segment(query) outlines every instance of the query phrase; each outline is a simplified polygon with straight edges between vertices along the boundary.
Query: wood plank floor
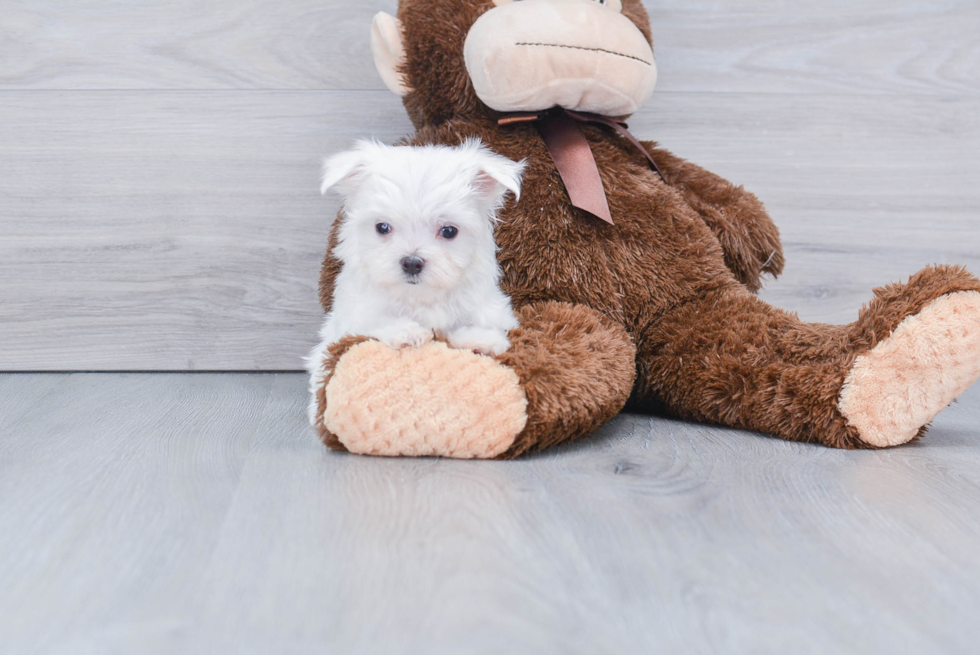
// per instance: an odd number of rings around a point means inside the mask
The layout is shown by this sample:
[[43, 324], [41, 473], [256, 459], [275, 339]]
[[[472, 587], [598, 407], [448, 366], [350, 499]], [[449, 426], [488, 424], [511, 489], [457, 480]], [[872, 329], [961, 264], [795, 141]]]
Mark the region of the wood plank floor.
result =
[[295, 374], [6, 374], [0, 382], [0, 653], [424, 653], [891, 653], [971, 653], [980, 645], [980, 386], [942, 414], [922, 442], [883, 452], [847, 452], [779, 441], [749, 433], [624, 414], [588, 440], [513, 462], [372, 459], [327, 452], [304, 423], [305, 379]]

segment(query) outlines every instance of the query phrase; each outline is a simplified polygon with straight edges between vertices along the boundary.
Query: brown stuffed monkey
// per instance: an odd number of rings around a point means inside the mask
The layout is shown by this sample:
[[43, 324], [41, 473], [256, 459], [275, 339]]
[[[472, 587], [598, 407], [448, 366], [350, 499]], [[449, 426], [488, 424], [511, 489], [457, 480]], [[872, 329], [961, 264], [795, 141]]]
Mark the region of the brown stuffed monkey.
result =
[[[511, 349], [496, 359], [450, 348], [442, 341], [396, 351], [374, 340], [352, 337], [324, 348], [314, 360], [312, 420], [326, 445], [362, 454], [508, 458], [588, 434], [626, 407], [763, 432], [785, 439], [845, 448], [875, 448], [901, 445], [921, 435], [932, 418], [980, 376], [980, 281], [961, 267], [938, 266], [919, 271], [906, 283], [882, 287], [851, 325], [809, 324], [756, 298], [762, 274], [779, 275], [784, 260], [777, 229], [755, 196], [649, 142], [637, 144], [602, 121], [576, 122], [594, 157], [612, 224], [573, 204], [538, 119], [507, 121], [523, 112], [566, 111], [623, 119], [650, 97], [656, 77], [649, 22], [640, 0], [401, 0], [397, 18], [380, 13], [373, 24], [372, 47], [383, 81], [402, 98], [417, 131], [406, 144], [456, 144], [474, 136], [500, 155], [527, 162], [521, 198], [504, 208], [496, 232], [504, 291], [511, 297], [522, 325], [510, 335]], [[340, 263], [332, 255], [338, 232], [335, 224], [322, 270], [319, 299], [328, 312]]]

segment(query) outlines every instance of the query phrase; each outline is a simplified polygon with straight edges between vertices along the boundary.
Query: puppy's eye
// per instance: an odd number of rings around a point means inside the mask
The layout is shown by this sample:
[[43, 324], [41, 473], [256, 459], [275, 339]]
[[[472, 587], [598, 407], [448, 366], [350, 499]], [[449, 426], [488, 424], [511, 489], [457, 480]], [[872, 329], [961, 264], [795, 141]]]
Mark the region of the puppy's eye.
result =
[[375, 226], [378, 234], [383, 235], [388, 235], [391, 231], [391, 226], [386, 223], [379, 223]]
[[447, 240], [451, 240], [455, 238], [458, 234], [458, 228], [451, 226], [445, 226], [440, 231], [440, 235]]

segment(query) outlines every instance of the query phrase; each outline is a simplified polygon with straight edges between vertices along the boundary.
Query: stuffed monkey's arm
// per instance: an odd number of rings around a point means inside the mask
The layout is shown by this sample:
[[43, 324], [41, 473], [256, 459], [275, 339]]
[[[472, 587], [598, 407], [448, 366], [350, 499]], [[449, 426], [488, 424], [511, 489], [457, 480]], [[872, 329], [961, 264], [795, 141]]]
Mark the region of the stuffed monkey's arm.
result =
[[332, 311], [334, 291], [337, 277], [340, 273], [342, 268], [342, 262], [333, 254], [339, 242], [339, 224], [344, 220], [342, 212], [337, 216], [330, 232], [328, 244], [322, 264], [318, 288], [318, 295], [321, 306], [326, 314]]
[[784, 259], [778, 231], [762, 204], [753, 194], [696, 165], [682, 159], [650, 142], [642, 143], [655, 160], [667, 183], [678, 190], [689, 204], [702, 218], [718, 239], [724, 251], [726, 264], [739, 280], [755, 292], [760, 288], [762, 273], [778, 276], [782, 272]]

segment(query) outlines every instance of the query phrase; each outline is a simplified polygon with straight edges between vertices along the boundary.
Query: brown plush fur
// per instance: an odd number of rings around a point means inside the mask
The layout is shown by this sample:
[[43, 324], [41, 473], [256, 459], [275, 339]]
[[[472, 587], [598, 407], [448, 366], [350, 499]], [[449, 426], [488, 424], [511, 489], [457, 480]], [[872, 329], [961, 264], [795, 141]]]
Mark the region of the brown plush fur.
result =
[[[461, 52], [468, 27], [492, 5], [491, 0], [402, 0], [399, 11], [408, 54], [403, 74], [412, 90], [403, 101], [418, 131], [407, 144], [454, 144], [476, 136], [493, 150], [512, 159], [527, 161], [521, 200], [506, 207], [496, 233], [504, 287], [519, 310], [522, 326], [512, 337], [514, 348], [499, 359], [518, 372], [529, 399], [527, 427], [506, 456], [511, 456], [585, 434], [618, 412], [632, 389], [631, 405], [693, 419], [766, 432], [782, 438], [848, 448], [867, 447], [836, 408], [843, 382], [856, 357], [887, 337], [903, 319], [922, 310], [931, 301], [950, 292], [980, 289], [980, 282], [961, 268], [927, 268], [906, 283], [880, 289], [852, 326], [805, 324], [794, 315], [774, 308], [754, 297], [764, 273], [779, 275], [784, 262], [778, 231], [754, 195], [649, 143], [645, 144], [663, 172], [666, 184], [651, 170], [643, 155], [624, 139], [600, 126], [583, 126], [602, 176], [615, 226], [606, 224], [574, 208], [543, 142], [532, 125], [497, 126], [498, 114], [481, 104], [471, 88]], [[336, 228], [324, 263], [320, 289], [322, 305], [329, 311], [333, 282], [341, 266], [330, 254], [336, 244]], [[648, 18], [639, 0], [624, 0], [624, 11], [649, 38]], [[336, 446], [336, 440], [325, 434], [327, 445]]]
[[629, 397], [635, 378], [633, 365], [636, 355], [634, 345], [621, 325], [584, 306], [553, 302], [547, 302], [524, 306], [518, 313], [521, 326], [510, 334], [511, 348], [498, 359], [517, 373], [531, 408], [528, 425], [502, 458], [510, 458], [531, 450], [541, 449], [565, 440], [586, 436], [619, 412]]

